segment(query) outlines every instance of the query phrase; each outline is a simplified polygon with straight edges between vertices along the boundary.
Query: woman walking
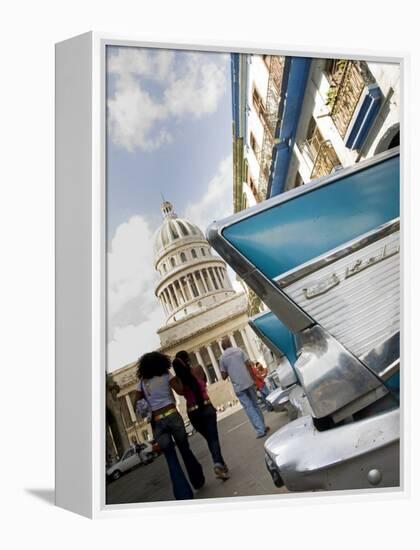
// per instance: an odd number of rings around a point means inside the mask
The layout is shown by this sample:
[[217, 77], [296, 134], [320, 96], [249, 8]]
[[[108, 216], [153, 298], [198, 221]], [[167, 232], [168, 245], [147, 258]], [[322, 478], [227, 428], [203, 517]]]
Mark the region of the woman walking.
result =
[[156, 440], [166, 459], [172, 484], [174, 496], [178, 500], [193, 498], [193, 492], [179, 462], [175, 447], [175, 442], [183, 459], [191, 485], [196, 489], [201, 488], [205, 482], [202, 467], [190, 449], [183, 419], [176, 409], [174, 396], [172, 390], [182, 394], [183, 390], [181, 381], [169, 371], [171, 365], [169, 357], [159, 352], [151, 352], [144, 355], [139, 359], [137, 373], [139, 380], [137, 388], [137, 400], [145, 398], [152, 412], [151, 423], [155, 440]]
[[192, 367], [188, 353], [185, 351], [179, 351], [172, 363], [176, 374], [182, 383], [182, 394], [186, 400], [187, 406], [187, 413], [192, 425], [206, 440], [213, 460], [216, 477], [225, 480], [229, 479], [227, 467], [222, 456], [221, 451], [217, 427], [217, 414], [215, 409], [209, 399], [206, 388], [207, 379], [203, 368], [199, 365]]

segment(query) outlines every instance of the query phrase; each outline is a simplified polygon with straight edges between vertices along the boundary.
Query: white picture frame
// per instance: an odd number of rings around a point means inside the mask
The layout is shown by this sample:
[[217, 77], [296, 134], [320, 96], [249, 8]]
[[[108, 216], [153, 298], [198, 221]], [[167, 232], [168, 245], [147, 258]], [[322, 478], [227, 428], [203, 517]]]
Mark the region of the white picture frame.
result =
[[[228, 42], [199, 44], [150, 42], [91, 32], [57, 43], [56, 51], [56, 505], [90, 518], [104, 517], [164, 506], [183, 511], [188, 507], [208, 505], [209, 502], [198, 501], [127, 505], [105, 505], [105, 371], [106, 357], [105, 325], [106, 309], [105, 236], [105, 211], [106, 145], [105, 50], [108, 45], [132, 46], [225, 52], [266, 53], [315, 57], [348, 57], [400, 64], [404, 93], [406, 54], [379, 54], [370, 52], [317, 50], [311, 51], [279, 45], [262, 44], [257, 47]], [[404, 428], [405, 408], [401, 416], [401, 488], [386, 490], [397, 497], [405, 492], [407, 471]], [[250, 497], [223, 500], [225, 506], [246, 506], [251, 499], [262, 505], [280, 501], [280, 496]], [[282, 502], [309, 497], [315, 500], [344, 498], [341, 491], [339, 496], [329, 493], [313, 495], [281, 495]], [[402, 158], [402, 194], [408, 173], [404, 152]], [[403, 92], [403, 108], [401, 114], [402, 143], [404, 148], [405, 113]], [[360, 498], [358, 491], [344, 491], [348, 498]], [[407, 377], [402, 375], [403, 401], [406, 395]], [[379, 497], [374, 491], [362, 499]], [[211, 504], [220, 505], [216, 498]]]

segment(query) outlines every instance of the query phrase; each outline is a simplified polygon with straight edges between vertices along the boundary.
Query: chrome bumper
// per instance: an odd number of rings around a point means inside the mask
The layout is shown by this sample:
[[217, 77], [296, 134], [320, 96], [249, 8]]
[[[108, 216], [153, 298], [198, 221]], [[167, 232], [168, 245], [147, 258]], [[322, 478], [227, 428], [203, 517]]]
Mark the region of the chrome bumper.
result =
[[266, 464], [276, 486], [284, 485], [292, 491], [352, 489], [399, 486], [399, 427], [400, 421], [399, 408], [381, 414], [324, 431], [317, 431], [310, 416], [303, 416], [285, 426], [272, 435], [265, 443]]
[[275, 411], [282, 411], [285, 407], [289, 400], [290, 394], [295, 385], [289, 387], [285, 389], [281, 388], [277, 388], [270, 393], [267, 397], [267, 401], [271, 404]]

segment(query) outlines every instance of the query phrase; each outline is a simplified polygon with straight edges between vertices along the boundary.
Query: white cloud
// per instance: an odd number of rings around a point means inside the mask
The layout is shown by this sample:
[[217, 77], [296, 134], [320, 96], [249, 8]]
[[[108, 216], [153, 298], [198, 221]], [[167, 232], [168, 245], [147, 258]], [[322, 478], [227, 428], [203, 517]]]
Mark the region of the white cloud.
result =
[[108, 309], [111, 320], [118, 311], [131, 300], [146, 290], [152, 289], [155, 278], [153, 266], [152, 232], [146, 220], [139, 216], [133, 216], [128, 222], [120, 225], [117, 229], [108, 254]]
[[218, 102], [224, 90], [226, 78], [223, 64], [219, 61], [215, 62], [214, 54], [210, 54], [213, 58], [209, 58], [209, 54], [197, 53], [187, 53], [185, 66], [181, 73], [170, 75], [170, 80], [164, 92], [165, 104], [170, 114], [175, 115], [191, 114], [197, 117], [207, 114], [211, 114], [216, 110]]
[[174, 52], [170, 50], [156, 50], [152, 53], [150, 49], [139, 48], [120, 48], [117, 55], [109, 55], [108, 62], [108, 70], [111, 74], [115, 74], [121, 77], [128, 76], [143, 76], [159, 80], [163, 80], [168, 77], [169, 70], [174, 61]]
[[[168, 128], [168, 120], [188, 115], [198, 118], [214, 112], [226, 87], [225, 54], [186, 52], [179, 54], [178, 60], [172, 51], [164, 50], [150, 50], [138, 48], [120, 48], [117, 54], [110, 56], [108, 62], [108, 72], [115, 76], [115, 94], [108, 99], [109, 127], [112, 140], [119, 146], [131, 151], [138, 148], [144, 151], [152, 151], [173, 140]], [[154, 92], [150, 93], [148, 83], [152, 83]]]
[[152, 312], [147, 320], [137, 325], [129, 325], [116, 329], [114, 337], [108, 344], [107, 366], [109, 372], [122, 367], [134, 361], [145, 353], [156, 349], [160, 347], [160, 343], [159, 338], [156, 332], [158, 327], [163, 324], [163, 316], [160, 304], [157, 304], [157, 306]]
[[185, 218], [196, 224], [205, 232], [206, 228], [212, 221], [223, 218], [232, 214], [233, 210], [233, 178], [232, 157], [230, 155], [220, 162], [217, 173], [210, 181], [205, 195], [196, 203], [189, 203], [185, 210]]
[[157, 329], [164, 324], [165, 319], [159, 302], [154, 293], [154, 288], [157, 278], [157, 274], [154, 269], [153, 242], [153, 233], [147, 221], [142, 216], [134, 216], [118, 227], [112, 240], [110, 250], [108, 254], [108, 270], [107, 274], [108, 284], [108, 370], [112, 371], [136, 359], [140, 354], [155, 348], [159, 346], [159, 339], [156, 334]]

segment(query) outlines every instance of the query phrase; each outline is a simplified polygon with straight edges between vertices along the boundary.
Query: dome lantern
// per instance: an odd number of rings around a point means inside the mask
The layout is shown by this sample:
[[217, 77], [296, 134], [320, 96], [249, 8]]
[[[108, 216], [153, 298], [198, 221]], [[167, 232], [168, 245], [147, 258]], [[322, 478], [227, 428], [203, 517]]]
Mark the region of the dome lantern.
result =
[[173, 210], [173, 206], [169, 201], [163, 200], [163, 202], [161, 206], [161, 211], [164, 218], [170, 217], [171, 218], [177, 218], [176, 214]]

